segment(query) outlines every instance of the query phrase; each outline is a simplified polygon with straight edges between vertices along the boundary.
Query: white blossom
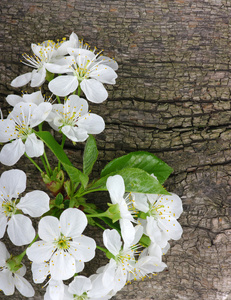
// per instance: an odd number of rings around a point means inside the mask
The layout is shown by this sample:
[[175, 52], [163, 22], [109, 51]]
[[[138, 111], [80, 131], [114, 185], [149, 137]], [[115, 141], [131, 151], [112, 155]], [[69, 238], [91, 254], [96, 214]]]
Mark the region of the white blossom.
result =
[[35, 231], [32, 225], [30, 218], [19, 213], [20, 211], [33, 217], [39, 217], [43, 214], [49, 210], [49, 196], [45, 192], [36, 190], [28, 193], [23, 197], [19, 198], [19, 195], [25, 190], [26, 186], [26, 174], [20, 170], [14, 169], [12, 170], [6, 171], [1, 175], [0, 180], [0, 238], [2, 238], [7, 228], [7, 232], [10, 239], [15, 245], [19, 246], [23, 245], [28, 244], [34, 239], [35, 235]]
[[38, 233], [41, 240], [32, 244], [32, 246], [27, 249], [27, 254], [30, 260], [37, 264], [41, 264], [48, 261], [50, 265], [50, 274], [52, 279], [57, 280], [63, 280], [71, 278], [75, 273], [82, 269], [82, 263], [89, 261], [94, 257], [96, 245], [94, 239], [93, 239], [81, 234], [87, 225], [87, 218], [83, 212], [76, 208], [69, 208], [62, 212], [59, 221], [56, 217], [50, 216], [46, 216], [41, 219], [38, 226]]
[[14, 87], [20, 87], [30, 82], [32, 87], [38, 87], [42, 85], [45, 81], [46, 75], [46, 71], [45, 64], [54, 60], [55, 56], [57, 55], [56, 50], [56, 44], [52, 41], [49, 40], [37, 45], [35, 44], [31, 44], [31, 48], [33, 52], [33, 56], [30, 56], [26, 54], [22, 54], [24, 59], [23, 63], [35, 69], [31, 72], [26, 73], [15, 78], [10, 84]]
[[12, 106], [14, 106], [20, 102], [30, 103], [34, 103], [34, 104], [38, 105], [44, 102], [44, 96], [43, 98], [42, 94], [40, 89], [39, 91], [31, 93], [32, 94], [26, 94], [26, 93], [21, 96], [16, 95], [12, 94], [7, 96], [6, 99], [7, 102]]
[[[103, 60], [98, 60], [98, 54], [96, 55], [91, 51], [86, 49], [76, 48], [67, 48], [70, 56], [65, 58], [61, 60], [59, 64], [49, 63], [46, 64], [46, 69], [53, 73], [64, 74], [66, 73], [68, 75], [61, 75], [50, 81], [48, 86], [51, 92], [59, 96], [66, 96], [74, 92], [78, 88], [79, 84], [82, 91], [83, 91], [89, 101], [97, 103], [100, 103], [107, 99], [108, 95], [103, 83], [110, 84], [115, 84], [115, 80], [117, 77], [117, 75], [113, 69], [109, 66], [105, 64]], [[66, 58], [66, 64], [64, 63]]]
[[88, 112], [88, 104], [86, 100], [81, 98], [76, 95], [71, 95], [65, 102], [64, 104], [54, 104], [53, 108], [48, 120], [51, 127], [57, 131], [61, 130], [66, 136], [74, 142], [83, 142], [88, 138], [88, 134], [96, 134], [100, 133], [104, 130], [105, 126], [104, 120], [99, 116], [95, 114]]
[[0, 162], [6, 165], [11, 166], [15, 164], [25, 152], [30, 157], [38, 157], [44, 154], [44, 146], [43, 142], [36, 137], [35, 133], [33, 133], [33, 128], [38, 125], [45, 120], [48, 116], [53, 106], [49, 103], [42, 103], [37, 106], [36, 104], [32, 103], [27, 103], [21, 102], [16, 104], [12, 111], [8, 116], [7, 119], [0, 120], [0, 142], [4, 143], [11, 142], [5, 145], [4, 145], [0, 153]]
[[1, 241], [0, 244], [0, 288], [4, 293], [6, 295], [13, 295], [15, 291], [15, 287], [23, 296], [28, 297], [33, 297], [34, 295], [34, 290], [30, 283], [23, 277], [26, 273], [26, 269], [24, 265], [22, 264], [21, 268], [15, 271], [11, 269], [7, 261], [11, 257], [5, 246]]

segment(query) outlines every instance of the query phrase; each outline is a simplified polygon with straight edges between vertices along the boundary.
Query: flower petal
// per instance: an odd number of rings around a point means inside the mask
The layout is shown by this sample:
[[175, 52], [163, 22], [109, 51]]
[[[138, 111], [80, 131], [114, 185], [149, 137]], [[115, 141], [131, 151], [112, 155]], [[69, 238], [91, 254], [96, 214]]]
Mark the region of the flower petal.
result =
[[85, 131], [89, 134], [98, 134], [102, 132], [105, 128], [105, 123], [102, 117], [92, 113], [90, 113], [83, 116], [78, 120], [77, 125], [82, 129], [87, 130]]
[[19, 214], [15, 215], [14, 214], [8, 222], [8, 225], [7, 232], [10, 239], [14, 245], [20, 246], [28, 244], [34, 239], [35, 235], [35, 231], [32, 225], [32, 224], [31, 220], [27, 217], [23, 215]]
[[22, 102], [22, 97], [21, 97], [17, 95], [11, 94], [12, 95], [8, 95], [6, 98], [6, 100], [11, 106], [15, 106], [17, 103]]
[[19, 203], [15, 206], [18, 208], [22, 210], [24, 212], [22, 213], [28, 214], [32, 217], [39, 217], [49, 210], [49, 202], [50, 198], [49, 197], [45, 192], [36, 190], [28, 193], [23, 197], [21, 198]]
[[69, 252], [76, 260], [84, 262], [87, 262], [94, 258], [95, 254], [96, 244], [93, 238], [88, 237], [84, 235], [82, 235], [79, 237], [74, 239], [74, 241], [71, 241], [70, 244]]
[[94, 70], [90, 72], [89, 76], [92, 78], [97, 80], [103, 83], [110, 84], [115, 84], [115, 79], [117, 78], [117, 74], [115, 72], [111, 67], [105, 65], [99, 64], [101, 65], [96, 65], [96, 69], [95, 67]]
[[8, 144], [4, 145], [0, 153], [0, 162], [5, 165], [9, 166], [13, 166], [14, 164], [18, 162], [18, 161], [24, 153], [25, 151], [25, 146], [20, 138]]
[[63, 97], [68, 95], [76, 90], [78, 86], [78, 81], [76, 76], [70, 75], [66, 75], [62, 76], [59, 76], [49, 82], [48, 87], [53, 94]]
[[46, 70], [44, 66], [39, 70], [34, 70], [32, 71], [31, 82], [31, 87], [39, 87], [45, 82], [46, 74]]
[[75, 261], [74, 257], [69, 254], [68, 252], [64, 252], [63, 250], [57, 250], [52, 257], [50, 263], [50, 273], [52, 278], [56, 280], [66, 280], [70, 278], [74, 275], [76, 270], [75, 265]]
[[63, 212], [60, 217], [60, 222], [61, 230], [62, 234], [66, 236], [67, 237], [75, 238], [80, 236], [87, 225], [87, 218], [84, 213], [80, 210], [76, 208], [69, 208], [64, 211]]
[[26, 253], [29, 259], [37, 264], [41, 264], [45, 262], [49, 261], [53, 253], [56, 249], [56, 247], [51, 243], [46, 242], [42, 241], [39, 241], [34, 243], [29, 247], [27, 248]]
[[35, 293], [35, 292], [32, 286], [26, 279], [21, 276], [20, 276], [15, 273], [14, 278], [14, 280], [15, 286], [22, 295], [26, 297], [33, 297]]
[[0, 267], [6, 266], [5, 265], [6, 261], [9, 257], [10, 259], [10, 255], [4, 243], [2, 242], [0, 242]]
[[59, 220], [55, 217], [51, 216], [44, 216], [40, 221], [38, 227], [38, 233], [40, 238], [45, 241], [50, 242], [52, 243], [54, 240], [58, 238], [60, 234], [60, 230], [59, 226], [60, 226]]
[[26, 73], [17, 77], [11, 82], [11, 86], [16, 87], [20, 87], [25, 85], [30, 81], [32, 76], [32, 72], [27, 72], [29, 73]]
[[5, 269], [0, 272], [0, 290], [2, 290], [3, 291], [5, 295], [13, 295], [15, 290], [14, 281], [12, 274], [13, 273], [6, 269]]
[[39, 91], [31, 93], [32, 94], [24, 94], [22, 98], [24, 102], [29, 103], [33, 103], [37, 105], [38, 105], [44, 102], [44, 99], [42, 95], [41, 90], [39, 90]]
[[6, 230], [7, 222], [7, 218], [4, 214], [0, 216], [0, 237], [1, 239], [4, 235]]
[[3, 119], [1, 120], [0, 121], [0, 141], [1, 143], [5, 143], [9, 141], [17, 138], [17, 134], [15, 130], [15, 127], [16, 125], [14, 121], [9, 119]]
[[32, 273], [33, 277], [33, 281], [36, 283], [41, 283], [45, 280], [49, 273], [49, 264], [45, 263], [37, 264], [33, 262], [31, 266]]
[[116, 175], [108, 177], [106, 184], [108, 190], [113, 204], [115, 204], [120, 202], [125, 199], [123, 197], [125, 192], [125, 187], [123, 177], [119, 175]]
[[121, 238], [117, 230], [113, 229], [112, 230], [106, 229], [103, 233], [103, 241], [105, 246], [114, 256], [118, 255], [120, 250], [121, 250], [122, 244]]
[[94, 79], [84, 79], [80, 84], [80, 86], [85, 95], [88, 100], [94, 103], [101, 103], [107, 99], [108, 95], [108, 94], [102, 83]]
[[65, 135], [71, 140], [74, 142], [81, 142], [85, 141], [88, 137], [87, 131], [83, 129], [78, 127], [75, 127], [68, 125], [64, 126], [63, 126], [61, 130], [63, 133]]
[[10, 198], [18, 198], [19, 194], [20, 194], [25, 191], [26, 187], [26, 174], [21, 170], [15, 169], [11, 169], [13, 170], [6, 171], [2, 173], [0, 180], [0, 193], [5, 199]]
[[119, 221], [121, 229], [121, 234], [124, 241], [124, 248], [131, 246], [135, 238], [135, 229], [132, 223], [127, 219], [120, 219]]
[[35, 133], [33, 133], [29, 135], [28, 136], [25, 143], [25, 150], [26, 154], [30, 157], [40, 157], [44, 152], [44, 146], [43, 142], [36, 137]]
[[52, 107], [51, 103], [45, 102], [44, 102], [40, 104], [33, 110], [32, 118], [31, 116], [30, 122], [30, 126], [33, 127], [37, 126], [38, 125], [42, 122], [46, 120], [46, 119], [49, 115], [52, 109]]
[[88, 292], [90, 290], [92, 286], [91, 281], [90, 279], [84, 276], [78, 276], [74, 278], [74, 279], [69, 285], [68, 291], [73, 294], [80, 296], [84, 293]]

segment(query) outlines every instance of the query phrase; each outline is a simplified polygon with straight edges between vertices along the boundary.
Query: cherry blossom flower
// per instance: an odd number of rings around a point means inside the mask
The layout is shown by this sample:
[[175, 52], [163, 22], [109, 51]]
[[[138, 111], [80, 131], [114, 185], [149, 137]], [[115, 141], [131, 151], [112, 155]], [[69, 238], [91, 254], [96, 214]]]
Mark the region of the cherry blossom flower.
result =
[[107, 99], [108, 95], [103, 83], [110, 84], [115, 84], [115, 80], [117, 77], [117, 75], [113, 69], [109, 65], [105, 64], [103, 59], [98, 60], [98, 54], [96, 55], [91, 51], [86, 49], [76, 48], [68, 48], [68, 51], [71, 57], [65, 57], [66, 61], [66, 66], [63, 62], [63, 58], [59, 64], [49, 63], [46, 64], [47, 70], [53, 73], [63, 74], [67, 73], [67, 75], [61, 75], [50, 81], [48, 86], [51, 92], [59, 96], [66, 96], [70, 94], [76, 90], [79, 85], [81, 89], [84, 93], [89, 101], [96, 103], [100, 103]]
[[152, 241], [158, 243], [161, 247], [165, 247], [167, 245], [167, 241], [170, 239], [178, 240], [181, 236], [183, 231], [181, 226], [177, 220], [183, 211], [181, 199], [175, 194], [171, 193], [170, 195], [144, 194], [133, 194], [134, 200], [134, 206], [140, 211], [145, 213], [143, 219], [139, 219], [140, 224], [144, 227], [144, 233], [148, 235]]
[[100, 133], [104, 130], [105, 126], [104, 120], [99, 116], [95, 114], [88, 112], [88, 104], [86, 100], [81, 98], [76, 95], [71, 95], [64, 104], [54, 104], [53, 108], [48, 120], [51, 127], [57, 131], [61, 130], [66, 136], [74, 142], [83, 142], [88, 138], [88, 134], [96, 134]]
[[21, 102], [16, 104], [12, 111], [8, 116], [7, 119], [0, 120], [0, 142], [4, 143], [11, 142], [5, 145], [4, 145], [1, 151], [0, 156], [0, 162], [6, 165], [11, 166], [15, 164], [25, 152], [30, 157], [38, 157], [44, 154], [44, 145], [42, 141], [37, 139], [36, 135], [33, 132], [33, 128], [38, 125], [45, 120], [48, 116], [53, 106], [49, 103], [42, 103], [37, 106], [36, 104], [32, 103], [25, 103]]
[[7, 262], [10, 258], [11, 257], [4, 244], [4, 243], [0, 242], [0, 288], [4, 293], [6, 295], [13, 295], [15, 291], [15, 287], [23, 296], [28, 297], [33, 297], [34, 295], [34, 290], [30, 283], [22, 276], [24, 276], [26, 272], [26, 267], [22, 264], [20, 268], [16, 270], [12, 270], [10, 265]]
[[133, 204], [129, 193], [124, 199], [125, 189], [124, 181], [121, 175], [115, 175], [113, 176], [108, 177], [106, 184], [108, 190], [110, 195], [111, 200], [113, 204], [117, 204], [119, 205], [120, 215], [121, 217], [119, 221], [121, 229], [121, 233], [123, 238], [125, 242], [132, 243], [130, 242], [134, 240], [135, 234], [135, 230], [133, 226], [132, 222], [136, 222], [132, 215], [132, 211], [131, 211], [129, 206]]
[[23, 63], [35, 69], [31, 72], [26, 73], [15, 78], [10, 84], [14, 87], [20, 87], [25, 85], [30, 82], [32, 87], [38, 87], [42, 85], [45, 81], [46, 75], [46, 71], [45, 64], [53, 61], [57, 54], [56, 51], [56, 44], [52, 41], [49, 40], [37, 45], [35, 44], [31, 44], [31, 48], [33, 52], [33, 56], [30, 56], [26, 54], [23, 54], [23, 58], [26, 60]]
[[32, 225], [30, 218], [19, 213], [21, 211], [26, 214], [28, 214], [32, 217], [39, 217], [49, 210], [49, 202], [50, 198], [45, 192], [37, 190], [28, 193], [23, 197], [19, 199], [19, 195], [25, 190], [26, 186], [26, 174], [20, 170], [14, 169], [12, 170], [6, 171], [1, 175], [0, 180], [0, 238], [2, 238], [7, 228], [7, 232], [10, 239], [15, 245], [19, 246], [23, 245], [28, 244], [34, 239], [35, 235], [35, 231]]
[[[46, 216], [41, 219], [38, 226], [38, 232], [39, 236], [42, 240], [34, 243], [27, 250], [27, 255], [30, 260], [37, 264], [41, 264], [48, 261], [50, 265], [50, 274], [52, 279], [57, 280], [63, 280], [71, 278], [75, 273], [79, 271], [77, 267], [80, 263], [89, 261], [94, 257], [96, 245], [94, 239], [93, 239], [81, 234], [87, 225], [87, 218], [83, 212], [76, 208], [69, 208], [62, 213], [59, 221], [56, 217], [50, 216]], [[82, 264], [80, 264], [80, 271], [82, 268]]]

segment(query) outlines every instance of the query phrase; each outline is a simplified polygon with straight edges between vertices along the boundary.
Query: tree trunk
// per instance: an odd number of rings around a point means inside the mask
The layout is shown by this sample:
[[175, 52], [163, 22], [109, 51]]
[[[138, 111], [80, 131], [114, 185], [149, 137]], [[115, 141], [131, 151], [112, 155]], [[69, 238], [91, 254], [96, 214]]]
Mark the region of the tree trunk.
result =
[[[99, 172], [108, 161], [123, 154], [138, 150], [145, 150], [155, 154], [175, 169], [166, 184], [167, 190], [178, 194], [183, 200], [184, 211], [179, 220], [184, 230], [182, 238], [178, 241], [172, 241], [170, 250], [163, 259], [169, 268], [151, 279], [128, 285], [112, 299], [153, 299], [158, 300], [173, 299], [198, 300], [231, 299], [231, 228], [230, 221], [231, 177], [231, 152], [230, 148], [231, 128], [230, 94], [231, 80], [230, 66], [231, 44], [230, 26], [231, 12], [231, 2], [223, 0], [173, 0], [169, 1], [157, 0], [116, 0], [91, 0], [87, 1], [71, 0], [64, 1], [52, 0], [48, 1], [42, 0], [1, 0], [1, 47], [0, 80], [1, 90], [1, 106], [5, 118], [9, 108], [4, 98], [10, 93], [18, 93], [20, 89], [13, 89], [9, 84], [15, 77], [28, 71], [30, 69], [19, 62], [23, 52], [30, 53], [30, 44], [69, 36], [73, 31], [86, 42], [100, 50], [105, 49], [104, 54], [114, 58], [119, 63], [118, 78], [115, 86], [108, 86], [109, 98], [104, 103], [97, 105], [90, 104], [90, 109], [103, 117], [106, 123], [106, 130], [96, 138], [100, 153], [94, 172], [97, 177]], [[28, 178], [27, 190], [46, 188], [34, 176], [34, 170], [23, 157], [14, 168], [20, 168], [26, 171]], [[80, 166], [84, 143], [78, 144], [74, 147], [67, 143], [67, 149], [70, 159]], [[41, 285], [36, 287], [36, 299], [41, 299]], [[7, 299], [25, 299], [17, 293]], [[15, 254], [13, 246], [8, 242], [8, 248]], [[0, 165], [1, 173], [8, 168]], [[96, 236], [102, 234], [92, 230]], [[8, 298], [1, 294], [1, 299]], [[99, 195], [97, 201], [102, 200]]]

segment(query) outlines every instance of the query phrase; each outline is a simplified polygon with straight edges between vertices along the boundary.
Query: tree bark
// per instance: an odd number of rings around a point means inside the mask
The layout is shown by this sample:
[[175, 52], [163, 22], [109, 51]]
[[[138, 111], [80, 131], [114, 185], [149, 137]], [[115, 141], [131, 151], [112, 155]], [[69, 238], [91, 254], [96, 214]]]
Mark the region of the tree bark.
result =
[[[167, 190], [178, 194], [183, 200], [184, 211], [179, 220], [184, 230], [182, 238], [178, 241], [172, 241], [170, 250], [163, 259], [169, 268], [151, 279], [128, 285], [112, 299], [155, 299], [212, 300], [231, 299], [231, 227], [230, 223], [231, 177], [231, 152], [230, 148], [231, 128], [230, 92], [231, 82], [230, 64], [231, 42], [230, 28], [231, 2], [224, 0], [174, 0], [170, 1], [156, 0], [116, 0], [90, 0], [86, 1], [72, 0], [63, 1], [27, 0], [1, 0], [0, 47], [1, 54], [0, 73], [1, 78], [0, 85], [1, 107], [5, 118], [10, 108], [4, 99], [8, 94], [19, 93], [19, 89], [11, 88], [10, 83], [15, 77], [28, 71], [30, 69], [19, 62], [22, 53], [30, 53], [30, 44], [69, 36], [73, 31], [86, 42], [100, 50], [105, 49], [104, 54], [115, 58], [119, 65], [117, 84], [109, 87], [109, 99], [100, 105], [90, 104], [92, 112], [100, 114], [106, 122], [106, 130], [96, 138], [100, 153], [98, 161], [94, 169], [94, 175], [98, 176], [104, 165], [112, 159], [135, 150], [145, 150], [155, 154], [175, 169], [166, 184]], [[21, 159], [15, 167], [25, 170], [29, 178], [27, 190], [45, 188], [39, 180], [35, 180], [33, 167], [29, 165], [27, 159]], [[73, 146], [68, 143], [66, 149], [76, 166], [81, 165], [81, 157], [84, 143]], [[41, 288], [37, 286], [35, 299], [41, 299]], [[25, 299], [17, 293], [7, 299]], [[92, 229], [94, 235], [100, 238], [100, 233]], [[14, 252], [13, 246], [7, 241], [8, 248]], [[0, 164], [1, 173], [8, 168]], [[106, 195], [97, 196], [98, 203]], [[100, 264], [106, 261], [102, 254]], [[1, 294], [1, 299], [8, 298]]]

